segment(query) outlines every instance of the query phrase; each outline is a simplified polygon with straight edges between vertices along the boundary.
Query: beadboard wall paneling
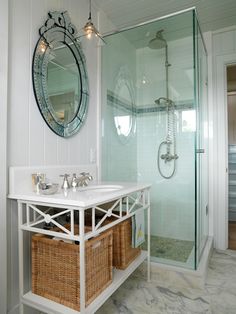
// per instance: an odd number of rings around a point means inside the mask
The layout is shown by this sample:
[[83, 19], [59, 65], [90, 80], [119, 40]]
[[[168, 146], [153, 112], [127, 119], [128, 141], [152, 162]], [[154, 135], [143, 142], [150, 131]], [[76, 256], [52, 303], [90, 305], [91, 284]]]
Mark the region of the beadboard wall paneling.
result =
[[[71, 18], [73, 25], [74, 23], [79, 31], [88, 19], [88, 0], [26, 0], [9, 0], [9, 82], [8, 121], [8, 166], [60, 165], [89, 164], [90, 149], [96, 151], [97, 109], [97, 56], [98, 50], [95, 42], [87, 42], [85, 38], [82, 41], [85, 57], [86, 55], [90, 89], [90, 98], [87, 118], [79, 133], [69, 139], [65, 139], [58, 136], [51, 131], [44, 121], [38, 109], [33, 92], [32, 79], [32, 70], [31, 68], [34, 49], [39, 37], [39, 29], [47, 19], [48, 11], [53, 11], [58, 10], [62, 11], [67, 10]], [[18, 313], [19, 296], [18, 283], [18, 245], [17, 222], [17, 205], [15, 201], [8, 201], [8, 266], [8, 309], [9, 313]], [[26, 313], [37, 313], [32, 309], [25, 309]], [[96, 24], [96, 12], [93, 8], [93, 19]]]
[[9, 118], [8, 122], [9, 138], [9, 164], [13, 165], [18, 165], [29, 164], [29, 153], [28, 149], [29, 137], [29, 118], [30, 114], [28, 109], [29, 107], [29, 81], [30, 77], [29, 75], [30, 69], [29, 44], [29, 21], [26, 17], [30, 15], [30, 8], [28, 0], [16, 1], [18, 0], [14, 0], [9, 2], [9, 104], [8, 102], [9, 110]]
[[[96, 120], [97, 110], [97, 48], [94, 42], [87, 43], [84, 39], [82, 43], [87, 60], [87, 64], [90, 86], [90, 99], [87, 119], [81, 129], [76, 135], [69, 139], [63, 139], [52, 132], [45, 123], [38, 109], [33, 92], [31, 68], [33, 54], [35, 46], [39, 37], [38, 30], [46, 20], [48, 11], [53, 10], [67, 10], [78, 30], [80, 30], [87, 19], [88, 11], [88, 5], [86, 0], [81, 1], [69, 0], [52, 0], [48, 1], [24, 0], [20, 1], [14, 0], [9, 1], [10, 9], [10, 38], [9, 42], [11, 50], [9, 64], [10, 71], [9, 80], [10, 88], [9, 111], [9, 165], [13, 166], [38, 165], [70, 164], [89, 163], [89, 149], [96, 149], [96, 136], [95, 136], [97, 124]], [[94, 19], [96, 23], [96, 15]]]
[[1, 99], [0, 112], [0, 132], [1, 136], [0, 163], [0, 231], [0, 246], [1, 250], [0, 261], [0, 308], [1, 312], [6, 313], [7, 307], [7, 293], [6, 289], [7, 285], [7, 240], [7, 229], [6, 204], [7, 182], [7, 165], [6, 167], [7, 159], [7, 113], [8, 79], [8, 0], [0, 0], [0, 39], [1, 37], [0, 46], [0, 95]]
[[226, 54], [234, 53], [236, 50], [236, 29], [230, 29], [228, 30], [222, 31], [216, 32], [218, 33], [213, 34], [213, 53], [214, 57]]
[[[46, 126], [44, 121], [39, 112], [35, 99], [33, 90], [32, 75], [32, 58], [34, 51], [35, 46], [39, 36], [38, 31], [39, 27], [44, 23], [43, 19], [47, 18], [47, 7], [42, 5], [45, 1], [42, 2], [40, 1], [23, 0], [27, 1], [27, 5], [29, 9], [28, 30], [23, 31], [28, 35], [25, 35], [29, 38], [28, 53], [28, 58], [25, 65], [27, 67], [28, 75], [28, 84], [24, 92], [25, 95], [28, 95], [28, 106], [29, 118], [28, 123], [26, 120], [27, 129], [29, 137], [29, 140], [25, 148], [28, 153], [28, 165], [40, 165], [45, 163], [45, 145], [47, 141], [45, 136], [46, 132]], [[55, 151], [56, 147], [57, 146], [46, 147], [55, 159], [56, 156]], [[53, 140], [56, 142], [56, 135]], [[55, 6], [54, 10], [57, 9]]]

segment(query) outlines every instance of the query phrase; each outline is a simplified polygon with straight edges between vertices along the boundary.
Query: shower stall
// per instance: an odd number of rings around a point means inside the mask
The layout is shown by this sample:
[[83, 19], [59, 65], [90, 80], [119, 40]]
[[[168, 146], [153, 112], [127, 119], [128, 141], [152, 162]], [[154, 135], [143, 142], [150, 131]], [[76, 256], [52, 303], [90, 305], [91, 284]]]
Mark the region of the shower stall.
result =
[[207, 57], [204, 43], [194, 9], [190, 9], [144, 23], [107, 35], [105, 39], [107, 44], [102, 47], [102, 94], [101, 131], [102, 135], [101, 160], [101, 179], [107, 181], [139, 181], [151, 183], [151, 261], [156, 262], [196, 269], [200, 260], [208, 235], [208, 154]]

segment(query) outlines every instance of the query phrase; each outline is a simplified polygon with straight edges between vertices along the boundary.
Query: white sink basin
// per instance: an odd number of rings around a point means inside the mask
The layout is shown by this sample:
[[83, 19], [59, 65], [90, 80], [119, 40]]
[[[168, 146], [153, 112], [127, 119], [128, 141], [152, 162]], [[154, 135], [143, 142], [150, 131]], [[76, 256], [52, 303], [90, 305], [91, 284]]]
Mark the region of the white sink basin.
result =
[[98, 193], [105, 193], [114, 192], [123, 188], [123, 186], [121, 185], [92, 185], [94, 186], [89, 186], [84, 188], [78, 191], [86, 191]]

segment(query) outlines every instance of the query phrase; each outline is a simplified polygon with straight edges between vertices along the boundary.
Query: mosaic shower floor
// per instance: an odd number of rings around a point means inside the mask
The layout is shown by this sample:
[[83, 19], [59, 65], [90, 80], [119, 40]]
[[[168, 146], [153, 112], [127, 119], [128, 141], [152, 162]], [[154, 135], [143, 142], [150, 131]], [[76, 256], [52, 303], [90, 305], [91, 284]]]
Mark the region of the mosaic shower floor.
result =
[[[186, 263], [192, 251], [195, 242], [191, 241], [177, 240], [177, 239], [161, 237], [157, 236], [151, 236], [151, 256], [152, 256], [165, 259]], [[146, 249], [146, 246], [147, 240], [143, 246], [143, 249]]]

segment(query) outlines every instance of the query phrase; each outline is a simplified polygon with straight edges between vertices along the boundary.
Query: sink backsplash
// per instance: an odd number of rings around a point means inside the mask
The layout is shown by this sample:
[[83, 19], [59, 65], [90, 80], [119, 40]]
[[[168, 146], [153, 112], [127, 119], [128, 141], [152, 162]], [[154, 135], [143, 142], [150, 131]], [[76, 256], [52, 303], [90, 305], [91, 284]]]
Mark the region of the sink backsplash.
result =
[[94, 164], [88, 164], [86, 165], [76, 165], [72, 166], [68, 165], [56, 166], [45, 166], [23, 167], [9, 167], [9, 194], [17, 194], [28, 193], [33, 191], [31, 175], [34, 173], [45, 173], [50, 182], [57, 183], [62, 183], [62, 179], [59, 175], [67, 173], [70, 174], [72, 179], [72, 174], [75, 173], [78, 175], [82, 172], [89, 172], [93, 177], [93, 182], [97, 182], [97, 166]]

